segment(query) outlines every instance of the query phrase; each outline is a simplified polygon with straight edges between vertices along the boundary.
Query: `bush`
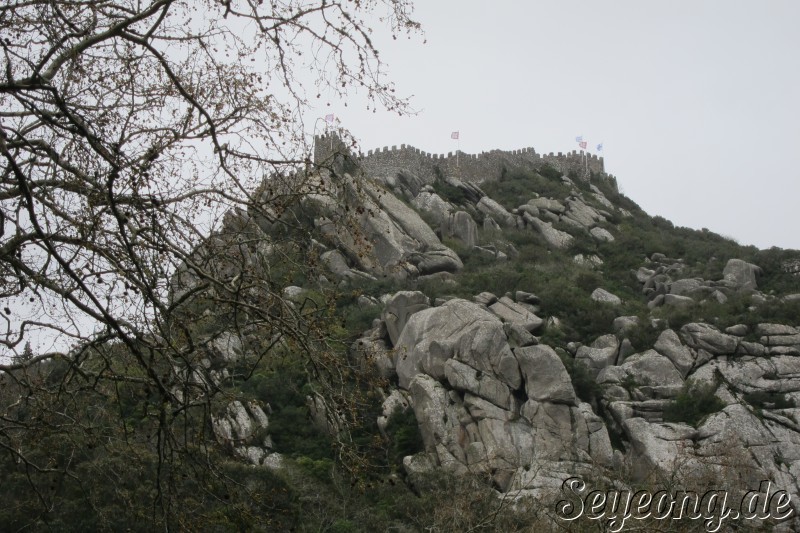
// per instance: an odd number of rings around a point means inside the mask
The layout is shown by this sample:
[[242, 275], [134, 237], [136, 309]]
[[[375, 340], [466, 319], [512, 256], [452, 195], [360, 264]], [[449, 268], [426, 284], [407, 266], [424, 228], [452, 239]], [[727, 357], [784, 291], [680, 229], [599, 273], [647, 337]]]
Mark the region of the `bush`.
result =
[[583, 401], [589, 403], [594, 403], [595, 400], [601, 397], [602, 391], [600, 386], [599, 386], [587, 367], [573, 358], [565, 355], [561, 355], [562, 361], [571, 379], [573, 387], [577, 396]]
[[402, 466], [403, 458], [409, 455], [413, 455], [424, 450], [424, 445], [417, 421], [413, 409], [408, 408], [405, 412], [399, 410], [394, 412], [389, 419], [387, 426], [387, 435], [390, 441], [388, 453], [388, 458], [390, 465], [398, 468]]
[[721, 411], [725, 404], [715, 395], [719, 384], [695, 384], [687, 382], [682, 390], [671, 404], [664, 409], [664, 422], [683, 422], [696, 427], [706, 416]]
[[489, 182], [482, 184], [482, 190], [490, 197], [507, 208], [515, 208], [524, 203], [536, 193], [542, 196], [563, 199], [573, 193], [571, 187], [562, 182], [560, 172], [545, 165], [536, 172], [531, 170], [513, 169], [505, 172], [500, 180]]
[[649, 349], [653, 347], [662, 331], [652, 326], [649, 316], [643, 314], [639, 316], [639, 322], [635, 326], [624, 332], [624, 336], [628, 339], [633, 347], [638, 353]]
[[442, 179], [438, 179], [433, 182], [432, 187], [436, 193], [443, 199], [456, 205], [464, 205], [468, 203], [468, 199], [463, 189], [452, 185]]

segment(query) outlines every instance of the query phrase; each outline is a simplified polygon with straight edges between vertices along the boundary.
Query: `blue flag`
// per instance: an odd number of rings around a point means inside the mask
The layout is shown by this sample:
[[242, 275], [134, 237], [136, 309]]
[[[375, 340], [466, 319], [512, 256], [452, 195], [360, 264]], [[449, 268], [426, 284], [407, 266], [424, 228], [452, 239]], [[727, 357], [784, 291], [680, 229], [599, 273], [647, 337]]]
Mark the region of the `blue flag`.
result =
[[596, 149], [598, 150], [596, 151], [602, 151], [603, 147], [603, 145], [601, 142], [600, 144], [598, 144]]
[[577, 136], [575, 139], [575, 141], [579, 143], [583, 141], [583, 136], [581, 135], [582, 136]]

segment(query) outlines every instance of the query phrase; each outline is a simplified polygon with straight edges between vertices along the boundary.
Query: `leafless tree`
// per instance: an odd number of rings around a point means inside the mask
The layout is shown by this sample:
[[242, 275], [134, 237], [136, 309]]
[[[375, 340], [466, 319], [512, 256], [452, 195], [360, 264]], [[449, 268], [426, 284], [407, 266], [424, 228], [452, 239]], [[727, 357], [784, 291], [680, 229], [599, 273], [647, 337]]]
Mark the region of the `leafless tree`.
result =
[[[135, 388], [145, 397], [154, 426], [148, 437], [157, 441], [157, 507], [164, 516], [170, 513], [166, 467], [174, 453], [204, 439], [190, 436], [189, 411], [199, 405], [206, 414], [219, 383], [199, 375], [203, 354], [198, 338], [210, 311], [252, 344], [245, 348], [261, 355], [280, 349], [306, 354], [320, 371], [347, 372], [325, 356], [326, 331], [319, 320], [325, 304], [288, 305], [277, 281], [289, 279], [286, 268], [313, 266], [313, 257], [287, 245], [258, 254], [258, 244], [248, 241], [248, 227], [284, 225], [289, 236], [292, 230], [285, 215], [301, 193], [320, 190], [309, 157], [312, 103], [339, 98], [356, 88], [374, 105], [405, 113], [407, 105], [387, 82], [371, 34], [373, 25], [384, 25], [395, 34], [417, 31], [408, 0], [196, 0], [9, 0], [0, 7], [0, 162], [0, 299], [3, 384], [0, 407], [0, 447], [29, 472], [78, 478], [67, 454], [57, 461], [26, 452], [26, 441], [59, 434], [76, 447], [85, 445], [98, 420], [114, 419], [114, 413], [86, 411], [87, 392], [120, 398]], [[53, 506], [47, 494], [36, 488], [43, 507]], [[116, 416], [122, 430], [113, 437], [128, 440], [128, 429]], [[33, 356], [17, 357], [32, 340]], [[218, 339], [207, 331], [206, 346]], [[226, 225], [219, 225], [223, 213], [229, 213]]]

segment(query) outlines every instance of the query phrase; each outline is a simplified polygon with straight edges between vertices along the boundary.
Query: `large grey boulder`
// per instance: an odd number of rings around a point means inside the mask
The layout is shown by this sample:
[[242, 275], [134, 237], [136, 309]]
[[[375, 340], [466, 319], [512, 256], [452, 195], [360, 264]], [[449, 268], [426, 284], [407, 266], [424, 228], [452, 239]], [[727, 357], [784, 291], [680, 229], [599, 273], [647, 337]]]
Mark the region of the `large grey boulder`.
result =
[[507, 322], [519, 325], [527, 330], [532, 332], [538, 329], [543, 325], [544, 321], [533, 313], [521, 305], [514, 302], [509, 297], [502, 297], [496, 302], [489, 306], [490, 311], [500, 318], [503, 322]]
[[590, 234], [597, 240], [603, 242], [613, 242], [615, 239], [613, 235], [607, 230], [603, 228], [599, 227], [595, 227], [590, 230]]
[[[466, 454], [460, 444], [460, 435], [463, 430], [459, 421], [469, 418], [462, 401], [454, 391], [449, 391], [440, 383], [430, 376], [423, 374], [418, 374], [408, 384], [409, 394], [413, 400], [412, 404], [426, 451], [433, 454], [437, 458], [438, 463], [455, 467], [466, 464]], [[446, 412], [450, 416], [443, 416]]]
[[328, 269], [332, 273], [337, 277], [343, 279], [366, 279], [375, 280], [374, 276], [368, 274], [357, 270], [351, 269], [344, 255], [339, 250], [328, 250], [320, 256], [321, 261]]
[[536, 217], [532, 217], [526, 214], [523, 218], [534, 229], [541, 234], [548, 243], [552, 246], [560, 249], [567, 248], [572, 242], [574, 238], [570, 234], [552, 227], [552, 224], [544, 221]]
[[[488, 467], [493, 470], [501, 469], [513, 470], [519, 466], [531, 464], [540, 450], [535, 443], [535, 435], [530, 426], [522, 421], [509, 421], [493, 418], [483, 418], [477, 422], [477, 439], [469, 445], [473, 448], [477, 448], [476, 459], [480, 458], [479, 454], [483, 453], [483, 460], [488, 463]], [[508, 480], [503, 480], [500, 485], [506, 484]]]
[[688, 296], [684, 296], [673, 294], [667, 294], [663, 296], [663, 305], [670, 307], [689, 307], [695, 304], [695, 300]]
[[539, 209], [533, 205], [527, 204], [523, 204], [517, 208], [517, 213], [521, 215], [524, 213], [526, 213], [534, 217], [539, 217], [541, 213]]
[[477, 209], [497, 222], [502, 226], [510, 227], [514, 227], [516, 223], [515, 217], [510, 213], [500, 204], [487, 196], [483, 196], [476, 204]]
[[778, 346], [800, 346], [800, 334], [793, 334], [791, 335], [783, 335], [763, 336], [759, 339], [761, 343], [769, 347]]
[[656, 271], [645, 267], [640, 267], [635, 274], [638, 281], [643, 284], [649, 281], [652, 277], [656, 275]]
[[381, 433], [385, 436], [387, 435], [386, 431], [389, 426], [389, 422], [395, 413], [404, 413], [410, 408], [411, 403], [407, 392], [397, 389], [393, 389], [390, 393], [384, 400], [382, 404], [382, 412], [377, 419], [377, 425]]
[[396, 368], [400, 386], [406, 388], [416, 374], [425, 373], [439, 379], [445, 379], [445, 364], [449, 358], [453, 358], [500, 380], [513, 390], [520, 387], [522, 380], [517, 361], [506, 339], [502, 322], [483, 306], [460, 299], [452, 299], [437, 307], [423, 310], [411, 316], [396, 344], [395, 354]]
[[753, 290], [757, 289], [757, 275], [761, 274], [762, 269], [756, 265], [744, 261], [740, 259], [730, 259], [723, 270], [723, 278], [731, 283], [740, 290]]
[[[448, 391], [441, 383], [426, 374], [419, 374], [411, 381], [409, 391], [427, 454], [443, 467], [456, 473], [469, 471], [478, 472], [489, 472], [499, 470], [512, 470], [519, 466], [530, 465], [534, 458], [533, 433], [530, 426], [522, 421], [512, 412], [467, 391], [460, 393], [452, 390]], [[456, 367], [450, 363], [452, 376]]]
[[693, 458], [686, 458], [684, 451], [693, 449], [695, 439], [697, 434], [697, 430], [685, 424], [663, 423], [650, 423], [642, 418], [631, 418], [623, 421], [623, 427], [631, 445], [631, 450], [628, 456], [628, 462], [634, 476], [642, 479], [653, 474], [653, 468], [664, 474], [674, 473], [676, 466], [680, 464], [685, 467], [698, 466], [698, 461]]
[[596, 210], [586, 204], [581, 200], [577, 198], [571, 198], [567, 200], [567, 208], [564, 217], [574, 221], [581, 226], [587, 229], [594, 227], [599, 222], [605, 221], [605, 217]]
[[619, 297], [602, 288], [596, 288], [592, 293], [590, 297], [594, 301], [606, 304], [615, 305], [619, 305], [623, 302]]
[[225, 331], [216, 336], [209, 342], [208, 349], [209, 354], [214, 362], [218, 362], [224, 365], [230, 365], [235, 363], [245, 357], [245, 353], [241, 338], [233, 332]]
[[400, 171], [386, 175], [375, 177], [381, 182], [399, 196], [402, 196], [408, 199], [413, 199], [426, 189], [430, 189], [430, 180], [406, 170], [400, 170]]
[[573, 258], [574, 263], [580, 266], [584, 266], [589, 268], [593, 268], [603, 266], [604, 262], [598, 255], [594, 254], [587, 255], [581, 254], [576, 254]]
[[578, 348], [575, 357], [577, 363], [584, 365], [593, 377], [597, 377], [601, 370], [609, 366], [616, 364], [619, 347], [619, 342], [615, 335], [606, 335], [596, 339], [591, 346], [582, 346]]
[[683, 375], [676, 368], [670, 359], [654, 350], [647, 351], [629, 356], [620, 367], [634, 383], [636, 391], [645, 399], [659, 399], [675, 397], [682, 389], [684, 382]]
[[497, 222], [489, 216], [485, 216], [483, 223], [483, 230], [487, 236], [496, 236], [502, 233], [501, 228]]
[[349, 263], [357, 269], [375, 276], [394, 275], [402, 277], [411, 273], [429, 274], [439, 271], [457, 271], [464, 265], [455, 253], [441, 243], [433, 231], [414, 210], [389, 192], [368, 181], [363, 182], [357, 187], [353, 178], [345, 175], [345, 195], [363, 208], [357, 216], [358, 229], [331, 223], [332, 219], [344, 217], [340, 203], [326, 198], [319, 200], [316, 209], [324, 214], [316, 219], [317, 225], [330, 242], [347, 257]]
[[525, 380], [525, 390], [529, 399], [574, 405], [576, 401], [574, 389], [570, 378], [562, 361], [552, 348], [546, 345], [537, 345], [518, 348], [514, 349], [514, 354], [518, 360], [522, 374]]
[[448, 215], [442, 222], [441, 228], [443, 236], [456, 238], [463, 242], [467, 247], [472, 247], [478, 245], [478, 238], [477, 225], [471, 216], [466, 211], [457, 211]]
[[381, 318], [385, 322], [389, 337], [393, 345], [395, 345], [408, 320], [414, 313], [430, 307], [430, 300], [424, 293], [417, 291], [401, 291], [396, 293], [387, 301]]
[[541, 459], [558, 460], [574, 458], [574, 451], [571, 446], [574, 436], [572, 422], [572, 409], [569, 405], [529, 400], [521, 408], [521, 415], [535, 430], [533, 434], [536, 457]]
[[512, 348], [536, 345], [539, 343], [538, 339], [522, 326], [518, 324], [506, 322], [502, 325], [508, 339], [509, 344]]
[[755, 331], [758, 335], [765, 336], [773, 336], [794, 335], [800, 333], [797, 328], [783, 324], [761, 323], [756, 325]]
[[528, 204], [540, 210], [546, 210], [557, 214], [561, 214], [565, 212], [566, 208], [562, 203], [557, 200], [549, 198], [543, 197], [528, 200]]
[[703, 323], [690, 323], [683, 326], [680, 331], [680, 335], [686, 345], [696, 350], [702, 349], [714, 355], [724, 355], [735, 354], [739, 341], [737, 337], [720, 332], [719, 329], [711, 325]]
[[422, 191], [411, 201], [412, 205], [421, 211], [428, 214], [436, 223], [441, 223], [445, 222], [453, 210], [453, 206], [444, 200], [434, 192]]
[[517, 302], [526, 304], [537, 305], [541, 304], [541, 299], [534, 294], [524, 291], [517, 290], [515, 293], [515, 298]]
[[384, 339], [380, 338], [361, 337], [355, 341], [351, 347], [351, 352], [362, 365], [366, 369], [371, 369], [377, 371], [378, 375], [384, 378], [389, 379], [396, 375], [394, 365], [394, 358], [391, 350]]
[[439, 248], [437, 249], [430, 249], [424, 252], [412, 252], [407, 255], [407, 261], [411, 264], [415, 266], [421, 277], [428, 275], [440, 273], [450, 273], [455, 272], [464, 266], [457, 254], [448, 248]]
[[445, 377], [452, 388], [456, 390], [470, 392], [482, 398], [503, 409], [512, 410], [512, 396], [508, 386], [496, 379], [490, 375], [454, 359], [448, 359], [444, 366]]
[[670, 284], [669, 289], [670, 294], [682, 296], [689, 296], [698, 291], [703, 289], [706, 285], [702, 280], [694, 278], [685, 278], [674, 281]]
[[483, 292], [474, 296], [473, 299], [476, 303], [483, 305], [489, 306], [498, 301], [498, 297], [492, 293], [488, 292]]
[[624, 333], [636, 328], [640, 321], [638, 316], [633, 315], [631, 316], [620, 316], [614, 319], [612, 326], [615, 332], [620, 333]]
[[238, 400], [234, 400], [228, 404], [222, 412], [211, 417], [211, 426], [217, 441], [230, 449], [240, 458], [254, 465], [261, 465], [271, 452], [273, 445], [272, 440], [267, 432], [269, 425], [268, 418], [261, 407], [254, 401], [244, 403]]
[[[612, 466], [614, 452], [610, 440], [606, 424], [603, 419], [593, 412], [591, 405], [582, 401], [578, 406], [578, 410], [579, 416], [574, 417], [575, 421], [577, 441], [577, 449], [585, 449], [591, 457], [594, 463], [606, 467]], [[584, 438], [586, 443], [582, 442]]]
[[594, 185], [590, 185], [590, 189], [593, 191], [592, 196], [602, 205], [606, 208], [610, 210], [616, 209], [613, 203], [609, 201], [607, 197], [603, 194], [601, 190]]
[[654, 349], [659, 353], [667, 357], [684, 378], [687, 376], [694, 366], [695, 362], [695, 356], [690, 349], [682, 344], [679, 335], [672, 330], [668, 329], [662, 332], [654, 345]]
[[268, 428], [268, 418], [261, 408], [254, 402], [248, 402], [247, 406], [240, 401], [234, 400], [228, 404], [227, 408], [217, 417], [212, 417], [213, 427], [218, 440], [239, 443], [247, 442], [259, 432]]

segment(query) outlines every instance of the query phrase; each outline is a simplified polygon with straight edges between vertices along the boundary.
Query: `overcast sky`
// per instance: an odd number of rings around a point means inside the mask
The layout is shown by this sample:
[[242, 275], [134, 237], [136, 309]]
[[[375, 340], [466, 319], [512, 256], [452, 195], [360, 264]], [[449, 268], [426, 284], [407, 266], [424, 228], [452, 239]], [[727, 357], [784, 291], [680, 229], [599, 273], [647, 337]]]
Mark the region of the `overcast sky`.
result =
[[607, 171], [617, 177], [621, 190], [652, 215], [662, 215], [678, 225], [708, 229], [759, 247], [800, 248], [800, 22], [800, 0], [665, 0], [545, 0], [525, 1], [431, 0], [417, 2], [415, 16], [424, 26], [426, 40], [377, 40], [399, 93], [412, 96], [419, 115], [409, 118], [366, 112], [363, 106], [332, 102], [330, 108], [366, 149], [405, 143], [434, 153], [456, 150], [450, 132], [460, 131], [460, 148], [467, 153], [532, 146], [539, 152], [576, 150], [575, 136], [583, 135], [593, 148], [602, 141]]

